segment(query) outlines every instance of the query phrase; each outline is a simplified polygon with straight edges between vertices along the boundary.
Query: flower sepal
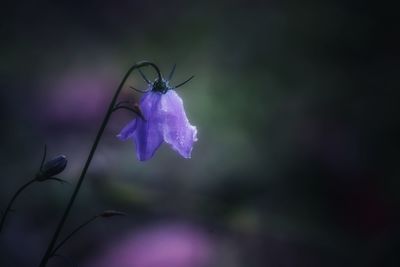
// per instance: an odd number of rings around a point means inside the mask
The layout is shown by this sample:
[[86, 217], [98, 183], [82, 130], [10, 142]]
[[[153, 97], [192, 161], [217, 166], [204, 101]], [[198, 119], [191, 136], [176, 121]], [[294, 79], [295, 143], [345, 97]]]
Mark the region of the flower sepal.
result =
[[169, 82], [167, 80], [163, 79], [161, 79], [161, 80], [157, 78], [152, 85], [152, 89], [151, 90], [155, 92], [159, 92], [163, 94], [167, 93], [169, 91], [167, 90], [173, 89], [169, 86]]

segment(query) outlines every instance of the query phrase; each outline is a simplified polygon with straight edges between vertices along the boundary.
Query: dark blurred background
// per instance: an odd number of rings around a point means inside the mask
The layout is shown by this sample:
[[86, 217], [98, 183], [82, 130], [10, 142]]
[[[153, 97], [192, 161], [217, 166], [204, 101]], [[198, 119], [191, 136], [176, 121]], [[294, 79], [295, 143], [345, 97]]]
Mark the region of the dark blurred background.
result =
[[[144, 163], [136, 160], [134, 144], [120, 141], [114, 137], [133, 115], [123, 111], [114, 115], [105, 133], [77, 201], [64, 229], [63, 236], [89, 217], [107, 209], [126, 211], [129, 216], [98, 220], [73, 238], [59, 253], [62, 257], [53, 258], [49, 266], [126, 267], [353, 266], [400, 266], [399, 197], [398, 130], [399, 52], [397, 10], [383, 1], [151, 1], [21, 1], [2, 1], [0, 21], [1, 172], [0, 201], [2, 211], [16, 189], [35, 175], [46, 143], [49, 157], [62, 153], [70, 159], [67, 169], [61, 176], [72, 184], [45, 182], [33, 185], [18, 199], [0, 237], [0, 267], [37, 266], [72, 191], [114, 90], [130, 65], [144, 59], [155, 61], [166, 74], [176, 62], [175, 85], [194, 73], [195, 79], [179, 90], [189, 118], [199, 131], [191, 160], [185, 160], [164, 144], [152, 160]], [[138, 100], [141, 95], [126, 88], [121, 100]], [[144, 84], [136, 73], [127, 84], [143, 88]], [[145, 74], [155, 77], [149, 68]]]

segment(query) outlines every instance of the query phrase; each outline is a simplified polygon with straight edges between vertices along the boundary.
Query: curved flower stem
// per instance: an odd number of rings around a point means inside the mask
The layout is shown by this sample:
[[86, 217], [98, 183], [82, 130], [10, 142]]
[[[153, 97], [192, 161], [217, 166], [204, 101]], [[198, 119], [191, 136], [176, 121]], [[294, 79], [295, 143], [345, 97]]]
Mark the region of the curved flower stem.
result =
[[94, 216], [80, 225], [75, 229], [61, 241], [59, 243], [53, 250], [51, 253], [50, 257], [51, 257], [55, 256], [58, 250], [59, 249], [75, 234], [81, 230], [83, 228], [98, 218], [100, 217], [98, 216]]
[[162, 76], [160, 70], [154, 63], [146, 61], [142, 61], [133, 65], [128, 71], [123, 78], [114, 95], [111, 101], [105, 116], [96, 137], [89, 154], [80, 176], [76, 186], [73, 192], [69, 202], [59, 223], [55, 231], [47, 249], [44, 256], [41, 261], [39, 267], [45, 267], [50, 257], [56, 242], [63, 227], [73, 205], [77, 196], [89, 166], [96, 150], [105, 128], [113, 111], [115, 105], [119, 95], [126, 81], [130, 75], [135, 69], [140, 68], [146, 66], [152, 66], [156, 71], [158, 75], [158, 79], [162, 81]]
[[2, 215], [2, 217], [0, 223], [0, 234], [2, 230], [7, 216], [14, 202], [19, 195], [25, 189], [30, 185], [37, 181], [36, 180], [35, 178], [22, 185], [17, 191], [16, 191], [11, 199], [8, 204], [6, 209]]

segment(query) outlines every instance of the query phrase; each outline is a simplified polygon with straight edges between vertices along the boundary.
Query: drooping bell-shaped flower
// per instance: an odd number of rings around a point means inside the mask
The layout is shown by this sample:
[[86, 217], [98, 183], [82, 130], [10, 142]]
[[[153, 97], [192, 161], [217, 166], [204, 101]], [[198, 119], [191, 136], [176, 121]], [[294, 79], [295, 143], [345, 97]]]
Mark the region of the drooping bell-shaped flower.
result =
[[140, 108], [143, 118], [138, 117], [126, 125], [117, 136], [120, 140], [125, 140], [132, 139], [136, 146], [137, 158], [141, 161], [145, 161], [151, 158], [163, 142], [168, 144], [182, 156], [185, 158], [190, 158], [193, 145], [197, 140], [197, 129], [189, 123], [188, 119], [185, 112], [182, 100], [176, 92], [168, 85], [168, 81], [164, 80], [161, 81], [157, 80], [153, 83], [149, 83], [149, 91], [144, 94], [140, 102]]

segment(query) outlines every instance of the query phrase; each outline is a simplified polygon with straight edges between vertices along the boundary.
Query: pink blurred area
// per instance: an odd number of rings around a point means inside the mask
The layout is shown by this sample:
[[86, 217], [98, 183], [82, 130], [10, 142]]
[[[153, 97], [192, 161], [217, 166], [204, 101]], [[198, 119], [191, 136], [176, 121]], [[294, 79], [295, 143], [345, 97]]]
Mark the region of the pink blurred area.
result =
[[168, 223], [149, 226], [127, 233], [125, 237], [110, 243], [105, 249], [98, 254], [84, 266], [89, 267], [107, 267], [111, 266], [132, 267], [198, 267], [209, 266], [213, 257], [212, 252], [213, 243], [207, 232], [200, 228], [192, 225], [179, 223]]
[[39, 104], [40, 113], [44, 122], [51, 124], [75, 124], [91, 122], [102, 117], [105, 110], [108, 104], [110, 96], [117, 84], [118, 75], [114, 75], [114, 71], [105, 71], [101, 70], [97, 71], [81, 69], [77, 71], [71, 71], [67, 72], [62, 75], [54, 77], [50, 80], [45, 80], [45, 95], [42, 99]]

